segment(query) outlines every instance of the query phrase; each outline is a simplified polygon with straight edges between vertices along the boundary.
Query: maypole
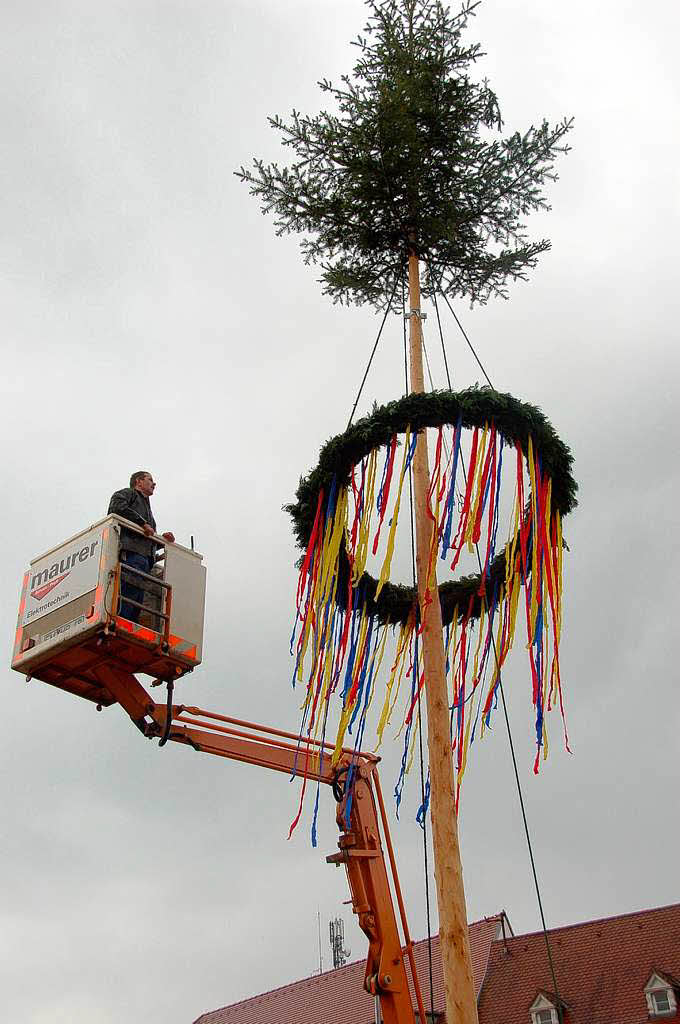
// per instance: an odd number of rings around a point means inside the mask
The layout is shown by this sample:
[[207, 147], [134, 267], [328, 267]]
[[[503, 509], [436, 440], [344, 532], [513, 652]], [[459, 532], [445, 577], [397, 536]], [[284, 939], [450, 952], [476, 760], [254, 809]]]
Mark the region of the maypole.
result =
[[[277, 233], [301, 232], [304, 262], [321, 265], [324, 290], [333, 300], [402, 313], [397, 297], [408, 262], [411, 393], [374, 411], [323, 446], [318, 464], [301, 482], [289, 510], [302, 554], [291, 648], [294, 685], [304, 685], [300, 770], [303, 777], [316, 740], [326, 737], [332, 700], [340, 703], [335, 748], [339, 756], [347, 733], [361, 749], [371, 706], [378, 706], [377, 738], [380, 744], [399, 700], [403, 701], [401, 773], [395, 788], [398, 809], [414, 746], [423, 686], [426, 694], [431, 819], [448, 1024], [477, 1024], [457, 827], [457, 802], [470, 744], [489, 726], [500, 683], [500, 670], [512, 646], [520, 608], [526, 624], [536, 736], [534, 772], [547, 752], [546, 713], [563, 706], [558, 648], [561, 631], [562, 517], [576, 505], [570, 453], [538, 408], [488, 388], [424, 393], [421, 292], [483, 303], [493, 296], [506, 296], [507, 282], [524, 279], [550, 241], [527, 239], [524, 220], [531, 211], [548, 209], [543, 187], [556, 178], [554, 165], [572, 121], [541, 125], [503, 137], [499, 102], [486, 81], [474, 81], [470, 71], [481, 54], [479, 45], [464, 43], [463, 32], [478, 3], [464, 0], [456, 15], [440, 0], [367, 0], [368, 24], [355, 43], [359, 57], [338, 87], [325, 80], [319, 86], [334, 102], [334, 110], [269, 120], [296, 159], [286, 167], [257, 160], [237, 173], [275, 220]], [[403, 481], [412, 470], [414, 480], [418, 589], [390, 582]], [[464, 549], [480, 552], [480, 573], [437, 584], [435, 561], [446, 558], [453, 573]], [[503, 472], [515, 490], [508, 529], [498, 529]], [[437, 428], [437, 457], [429, 474], [427, 428]], [[390, 665], [383, 694], [374, 702], [382, 661]], [[366, 569], [369, 552], [381, 567], [376, 578]], [[451, 457], [445, 466], [440, 457], [448, 430]], [[427, 266], [420, 281], [419, 259]]]
[[[427, 716], [427, 731], [431, 785], [430, 810], [439, 919], [439, 931], [446, 1004], [446, 1020], [452, 1024], [477, 1024], [477, 1008], [467, 925], [467, 918], [455, 805], [453, 763], [451, 746], [442, 617], [435, 570], [430, 568], [430, 555], [434, 525], [427, 512], [427, 499], [430, 483], [427, 432], [423, 431], [418, 437], [413, 462], [416, 546], [416, 572], [421, 621]], [[416, 249], [411, 247], [408, 258], [411, 393], [424, 393], [419, 261]]]

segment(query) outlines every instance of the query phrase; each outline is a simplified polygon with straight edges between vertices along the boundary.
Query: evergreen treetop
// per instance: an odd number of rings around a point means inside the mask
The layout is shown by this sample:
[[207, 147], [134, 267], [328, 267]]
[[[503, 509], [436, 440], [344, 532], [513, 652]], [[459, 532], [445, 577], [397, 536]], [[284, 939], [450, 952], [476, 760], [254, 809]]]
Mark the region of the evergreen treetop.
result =
[[319, 88], [333, 98], [335, 111], [306, 116], [294, 110], [287, 122], [277, 115], [268, 120], [296, 155], [289, 167], [257, 160], [236, 172], [260, 201], [264, 212], [274, 214], [277, 234], [300, 232], [305, 263], [320, 264], [324, 289], [335, 301], [373, 304], [378, 307], [401, 304], [401, 294], [395, 294], [409, 250], [415, 250], [424, 262], [423, 292], [437, 291], [483, 303], [492, 295], [506, 296], [506, 281], [524, 278], [551, 242], [528, 240], [523, 222], [531, 211], [548, 208], [543, 189], [553, 179], [556, 156], [569, 150], [563, 139], [573, 123], [569, 118], [551, 127], [547, 122], [503, 138], [499, 102], [486, 81], [473, 81], [469, 72], [482, 54], [479, 45], [464, 43], [463, 33], [478, 3], [466, 0], [456, 15], [439, 0], [368, 0], [369, 16], [365, 31], [354, 43], [360, 53], [352, 74], [343, 76], [339, 87], [324, 79]]

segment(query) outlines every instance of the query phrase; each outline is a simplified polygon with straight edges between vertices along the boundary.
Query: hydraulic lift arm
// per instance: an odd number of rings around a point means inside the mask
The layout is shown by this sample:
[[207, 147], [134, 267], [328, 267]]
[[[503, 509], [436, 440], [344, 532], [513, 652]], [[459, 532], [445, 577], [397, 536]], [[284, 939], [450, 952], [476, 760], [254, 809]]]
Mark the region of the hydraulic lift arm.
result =
[[[415, 962], [377, 770], [378, 757], [344, 748], [336, 766], [331, 765], [333, 747], [315, 741], [303, 742], [294, 734], [183, 705], [155, 704], [135, 676], [109, 680], [119, 702], [147, 737], [189, 745], [198, 751], [267, 768], [291, 776], [295, 774], [331, 787], [337, 802], [336, 819], [340, 833], [337, 852], [327, 857], [329, 863], [345, 865], [354, 911], [369, 942], [364, 984], [368, 992], [379, 997], [384, 1024], [416, 1024], [405, 959], [409, 961], [411, 979], [421, 1024], [426, 1020]], [[404, 937], [402, 948], [381, 839], [381, 826]]]

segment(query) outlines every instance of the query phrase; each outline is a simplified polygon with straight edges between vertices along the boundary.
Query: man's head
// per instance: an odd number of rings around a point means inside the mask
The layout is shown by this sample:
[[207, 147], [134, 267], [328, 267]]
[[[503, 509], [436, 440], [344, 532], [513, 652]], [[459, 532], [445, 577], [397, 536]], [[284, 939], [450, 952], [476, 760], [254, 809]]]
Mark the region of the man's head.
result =
[[156, 485], [151, 475], [148, 471], [137, 471], [130, 476], [130, 487], [135, 490], [139, 491], [143, 496], [150, 497], [153, 493]]

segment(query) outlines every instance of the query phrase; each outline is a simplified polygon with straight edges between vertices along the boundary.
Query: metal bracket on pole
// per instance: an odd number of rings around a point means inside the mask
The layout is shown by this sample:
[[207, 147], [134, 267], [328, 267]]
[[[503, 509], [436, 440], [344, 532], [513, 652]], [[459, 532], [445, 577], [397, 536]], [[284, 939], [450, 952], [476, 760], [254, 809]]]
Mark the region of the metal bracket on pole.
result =
[[412, 317], [416, 317], [421, 320], [426, 320], [428, 314], [418, 309], [411, 309], [409, 313], [404, 313], [404, 319], [408, 320]]

